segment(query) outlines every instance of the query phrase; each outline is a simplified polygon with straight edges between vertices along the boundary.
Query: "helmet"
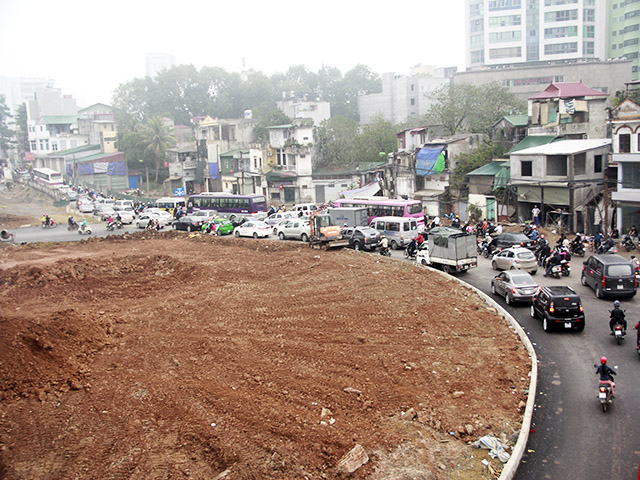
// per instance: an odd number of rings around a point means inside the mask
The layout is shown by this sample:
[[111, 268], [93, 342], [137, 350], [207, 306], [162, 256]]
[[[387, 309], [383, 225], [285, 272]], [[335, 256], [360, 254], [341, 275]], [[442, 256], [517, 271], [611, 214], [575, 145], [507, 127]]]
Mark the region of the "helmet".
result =
[[600, 360], [601, 364], [603, 364], [603, 365], [607, 363], [607, 359], [604, 355]]
[[620, 301], [616, 300], [615, 300], [613, 304], [615, 308], [619, 308], [620, 306]]

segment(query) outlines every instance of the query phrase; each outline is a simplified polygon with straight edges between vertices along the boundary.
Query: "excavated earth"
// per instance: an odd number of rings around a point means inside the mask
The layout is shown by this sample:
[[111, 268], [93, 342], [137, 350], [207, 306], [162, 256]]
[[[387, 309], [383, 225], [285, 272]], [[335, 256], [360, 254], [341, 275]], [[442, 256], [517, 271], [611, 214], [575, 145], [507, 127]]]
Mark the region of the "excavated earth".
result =
[[[0, 257], [0, 479], [302, 479], [339, 478], [368, 479], [466, 479], [496, 478], [502, 465], [468, 444], [486, 433], [509, 440], [519, 431], [529, 380], [530, 358], [512, 328], [472, 291], [436, 273], [402, 262], [353, 251], [315, 251], [299, 243], [195, 236], [170, 232], [159, 234], [144, 233], [69, 243], [15, 246], [3, 244]], [[350, 474], [338, 467], [339, 461], [358, 444], [369, 460]]]

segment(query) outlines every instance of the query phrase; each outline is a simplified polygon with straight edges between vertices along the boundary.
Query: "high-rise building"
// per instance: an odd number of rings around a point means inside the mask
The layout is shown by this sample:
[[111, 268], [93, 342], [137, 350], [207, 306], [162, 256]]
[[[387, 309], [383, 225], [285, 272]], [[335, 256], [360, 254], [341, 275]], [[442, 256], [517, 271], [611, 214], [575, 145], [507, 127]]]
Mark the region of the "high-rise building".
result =
[[640, 80], [640, 0], [608, 0], [609, 12], [609, 33], [608, 58], [626, 58], [633, 61], [632, 68], [632, 74], [633, 80]]
[[168, 69], [176, 65], [176, 61], [175, 56], [165, 53], [145, 53], [146, 71], [146, 75], [153, 78], [154, 77], [163, 70]]
[[[465, 18], [466, 22], [466, 69], [527, 63], [567, 61], [585, 59], [607, 59], [607, 27], [608, 3], [612, 0], [466, 0]], [[639, 0], [614, 0], [620, 3], [637, 3]]]

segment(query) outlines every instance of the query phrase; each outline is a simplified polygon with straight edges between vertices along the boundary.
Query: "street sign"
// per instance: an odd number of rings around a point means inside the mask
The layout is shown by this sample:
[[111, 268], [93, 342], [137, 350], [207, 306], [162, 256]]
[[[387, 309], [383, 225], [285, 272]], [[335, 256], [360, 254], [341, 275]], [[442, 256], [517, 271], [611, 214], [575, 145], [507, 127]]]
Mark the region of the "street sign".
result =
[[175, 188], [174, 191], [174, 196], [177, 197], [181, 197], [185, 196], [185, 189], [182, 187], [178, 188]]

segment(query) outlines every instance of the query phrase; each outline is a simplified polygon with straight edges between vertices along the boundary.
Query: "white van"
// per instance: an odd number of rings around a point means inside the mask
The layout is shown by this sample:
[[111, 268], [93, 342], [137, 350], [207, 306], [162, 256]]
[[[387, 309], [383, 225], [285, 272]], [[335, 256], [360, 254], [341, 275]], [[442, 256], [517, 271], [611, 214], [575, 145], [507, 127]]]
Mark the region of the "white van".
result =
[[295, 212], [299, 215], [300, 212], [302, 212], [303, 216], [307, 216], [307, 217], [311, 215], [311, 213], [317, 210], [317, 206], [315, 204], [309, 203], [302, 203], [294, 206], [291, 211]]
[[132, 200], [128, 200], [124, 199], [126, 200], [116, 200], [114, 206], [125, 207], [131, 207], [133, 210], [134, 205]]
[[186, 205], [185, 197], [164, 197], [158, 198], [155, 202], [155, 207], [169, 212], [173, 214], [174, 210], [180, 206], [185, 207]]
[[388, 216], [376, 217], [370, 224], [371, 227], [377, 230], [388, 239], [389, 245], [392, 249], [398, 249], [403, 247], [409, 243], [411, 239], [417, 237], [418, 233], [418, 222], [417, 218]]

